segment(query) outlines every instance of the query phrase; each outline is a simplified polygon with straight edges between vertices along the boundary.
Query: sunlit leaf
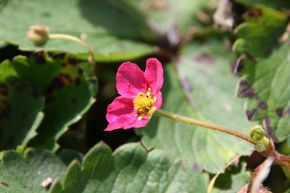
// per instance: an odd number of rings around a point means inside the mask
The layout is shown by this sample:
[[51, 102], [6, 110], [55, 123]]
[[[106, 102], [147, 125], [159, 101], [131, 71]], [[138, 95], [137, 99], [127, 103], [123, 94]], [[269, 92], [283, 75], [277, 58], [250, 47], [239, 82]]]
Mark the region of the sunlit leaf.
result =
[[[156, 52], [157, 48], [137, 41], [140, 39], [150, 41], [154, 40], [156, 36], [147, 25], [145, 16], [138, 8], [133, 1], [123, 0], [119, 1], [99, 0], [61, 0], [63, 1], [52, 0], [48, 1], [44, 0], [10, 0], [0, 8], [0, 25], [2, 26], [0, 32], [0, 38], [10, 43], [18, 45], [24, 50], [35, 50], [39, 48], [33, 46], [26, 37], [27, 31], [31, 25], [40, 24], [47, 25], [50, 29], [51, 33], [62, 33], [77, 36], [81, 36], [85, 39], [95, 52], [96, 60], [101, 61], [116, 61], [132, 59]], [[78, 53], [87, 53], [82, 47], [71, 42], [54, 40], [47, 43], [43, 48], [53, 51], [60, 51]]]
[[268, 132], [275, 140], [280, 141], [286, 140], [290, 134], [290, 83], [289, 85], [290, 79], [289, 75], [290, 67], [290, 46], [286, 44], [275, 50], [269, 58], [261, 59], [259, 63], [254, 64], [248, 60], [244, 60], [241, 64], [240, 62], [239, 70], [242, 76], [242, 79], [239, 83], [237, 92], [238, 96], [248, 98], [246, 105], [246, 111], [247, 115], [250, 120], [258, 120], [263, 122], [265, 128]]
[[[51, 184], [63, 178], [65, 166], [61, 160], [54, 155], [50, 153], [43, 151], [39, 150], [29, 149], [22, 154], [11, 151], [3, 152], [2, 156], [0, 160], [0, 193], [42, 193], [47, 192]], [[47, 182], [45, 185], [45, 181]]]
[[68, 168], [64, 183], [59, 183], [53, 186], [51, 193], [111, 193], [115, 192], [122, 193], [136, 193], [140, 192], [153, 193], [174, 193], [178, 192], [191, 193], [202, 193], [206, 191], [206, 186], [207, 180], [206, 176], [197, 171], [193, 168], [181, 162], [175, 162], [167, 157], [167, 155], [162, 151], [158, 150], [154, 150], [148, 153], [138, 144], [128, 144], [120, 147], [112, 153], [109, 147], [103, 144], [98, 144], [85, 156], [82, 163], [74, 162]]
[[196, 23], [194, 19], [203, 8], [215, 7], [212, 2], [199, 0], [181, 0], [177, 1], [173, 0], [144, 0], [141, 5], [146, 12], [148, 16], [149, 23], [152, 27], [152, 28], [157, 30], [158, 32], [167, 34], [169, 39], [170, 40], [174, 41], [179, 35], [184, 34], [188, 32], [189, 28], [195, 25]]
[[245, 17], [246, 21], [238, 26], [235, 30], [236, 34], [237, 34], [238, 38], [234, 45], [234, 49], [238, 52], [243, 53], [247, 53], [255, 57], [261, 57], [269, 55], [272, 49], [276, 46], [278, 42], [279, 36], [281, 36], [285, 30], [287, 22], [287, 18], [285, 14], [274, 9], [261, 5], [256, 5], [253, 9], [247, 13]]

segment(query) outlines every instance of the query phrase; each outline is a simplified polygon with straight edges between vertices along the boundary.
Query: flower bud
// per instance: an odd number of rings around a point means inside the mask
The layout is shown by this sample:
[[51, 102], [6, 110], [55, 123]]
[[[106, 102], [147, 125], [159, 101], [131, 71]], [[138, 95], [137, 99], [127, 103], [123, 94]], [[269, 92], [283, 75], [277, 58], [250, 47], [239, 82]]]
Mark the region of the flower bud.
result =
[[259, 143], [255, 145], [255, 148], [257, 152], [262, 152], [266, 150], [267, 150], [267, 148], [264, 144], [260, 143]]
[[262, 140], [265, 136], [266, 135], [264, 129], [261, 127], [263, 126], [257, 125], [250, 128], [250, 138], [255, 141], [257, 142], [258, 141]]
[[250, 128], [250, 138], [257, 143], [255, 148], [258, 152], [262, 152], [268, 149], [270, 144], [270, 142], [268, 138], [267, 139], [266, 134], [262, 126], [258, 125], [257, 125]]
[[49, 37], [49, 31], [48, 27], [47, 27], [43, 25], [33, 25], [32, 27], [31, 25], [27, 34], [27, 38], [32, 42], [33, 42], [33, 44], [37, 46], [41, 46], [45, 44], [48, 41]]
[[[263, 138], [263, 139], [257, 142], [256, 146], [256, 150], [259, 152], [261, 152], [269, 148], [270, 146], [270, 140], [266, 137]], [[257, 149], [257, 147], [259, 144], [259, 149]], [[265, 147], [262, 147], [263, 146]]]

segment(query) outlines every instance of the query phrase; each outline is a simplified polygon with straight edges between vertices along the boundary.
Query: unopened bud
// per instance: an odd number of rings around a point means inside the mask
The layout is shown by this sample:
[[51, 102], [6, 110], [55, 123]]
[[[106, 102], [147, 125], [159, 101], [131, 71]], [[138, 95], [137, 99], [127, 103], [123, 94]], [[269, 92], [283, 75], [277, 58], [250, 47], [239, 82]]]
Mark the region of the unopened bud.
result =
[[33, 25], [32, 27], [31, 25], [27, 34], [27, 38], [32, 42], [33, 42], [33, 44], [37, 46], [41, 46], [45, 44], [48, 41], [49, 37], [49, 31], [48, 27], [47, 27], [43, 25]]
[[262, 140], [265, 136], [266, 134], [262, 126], [258, 125], [251, 127], [250, 130], [250, 138], [255, 141], [257, 142], [258, 141]]
[[256, 142], [256, 147], [255, 147], [258, 152], [262, 152], [268, 149], [270, 145], [270, 141], [269, 140], [266, 136], [265, 130], [264, 130], [262, 126], [258, 125], [257, 125], [250, 128], [250, 138], [254, 141]]
[[255, 145], [255, 148], [257, 152], [262, 152], [266, 150], [267, 150], [267, 148], [264, 144], [260, 143], [259, 143]]
[[[261, 152], [269, 148], [270, 146], [270, 140], [266, 137], [263, 138], [263, 139], [257, 142], [256, 146], [256, 150], [259, 152]], [[257, 147], [259, 144], [260, 146], [260, 147], [258, 150]], [[264, 146], [262, 149], [262, 144]]]

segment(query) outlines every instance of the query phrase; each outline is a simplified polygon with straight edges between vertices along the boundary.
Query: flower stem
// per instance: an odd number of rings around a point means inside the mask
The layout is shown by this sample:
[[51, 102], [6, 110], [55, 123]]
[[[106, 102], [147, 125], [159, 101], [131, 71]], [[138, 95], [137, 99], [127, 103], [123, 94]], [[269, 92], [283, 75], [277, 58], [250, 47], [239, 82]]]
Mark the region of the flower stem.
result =
[[89, 54], [88, 61], [92, 66], [93, 75], [95, 72], [95, 65], [96, 65], [94, 53], [90, 46], [83, 40], [74, 36], [69, 35], [65, 34], [49, 34], [49, 39], [55, 39], [66, 40], [71, 41], [80, 45], [87, 50], [88, 54]]
[[246, 135], [238, 131], [237, 131], [218, 125], [202, 121], [196, 120], [182, 116], [164, 111], [164, 110], [157, 109], [154, 114], [155, 114], [161, 117], [166, 117], [166, 118], [181, 122], [186, 123], [192, 125], [203, 127], [213, 130], [229, 134], [230, 135], [237, 137], [246, 141], [250, 143], [255, 145], [256, 143], [256, 142]]

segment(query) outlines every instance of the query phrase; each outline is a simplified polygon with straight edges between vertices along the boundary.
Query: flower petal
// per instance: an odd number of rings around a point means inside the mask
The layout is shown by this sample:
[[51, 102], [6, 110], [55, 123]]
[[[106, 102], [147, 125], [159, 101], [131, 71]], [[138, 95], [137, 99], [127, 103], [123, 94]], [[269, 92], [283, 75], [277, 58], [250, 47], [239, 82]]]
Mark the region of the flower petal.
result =
[[[137, 120], [132, 123], [131, 124], [127, 126], [128, 127], [123, 129], [136, 128], [145, 127], [149, 121], [150, 119], [146, 117], [145, 117], [141, 120]], [[138, 119], [137, 116], [136, 118]]]
[[116, 79], [117, 85], [117, 89], [119, 94], [125, 97], [131, 98], [131, 99], [135, 98], [137, 94], [141, 92], [145, 93], [147, 89], [144, 73], [136, 64], [129, 62], [125, 62], [120, 65], [120, 66], [118, 70]]
[[113, 102], [109, 105], [107, 109], [107, 113], [106, 118], [109, 123], [109, 124], [105, 130], [105, 131], [109, 131], [122, 128], [126, 128], [137, 120], [136, 116], [136, 113], [134, 109], [132, 99], [127, 98], [120, 96], [116, 98], [115, 98]]
[[152, 95], [156, 95], [158, 91], [162, 88], [164, 79], [163, 74], [163, 68], [161, 63], [155, 58], [149, 58], [146, 62], [146, 64], [145, 77], [149, 86], [152, 90]]
[[106, 129], [104, 130], [106, 131], [110, 131], [118, 129], [128, 129], [133, 127], [130, 126], [128, 126], [134, 123], [135, 121], [136, 123], [136, 115], [135, 117], [133, 116], [129, 116], [125, 115], [125, 116], [118, 117], [117, 119], [109, 123]]
[[157, 97], [156, 101], [154, 105], [157, 109], [160, 109], [162, 105], [162, 93], [159, 91], [156, 96]]
[[120, 96], [118, 97], [116, 97], [112, 103], [108, 105], [107, 109], [107, 113], [106, 118], [108, 121], [109, 122], [115, 121], [118, 117], [125, 115], [129, 115], [134, 114], [134, 108], [132, 99], [127, 98]]

